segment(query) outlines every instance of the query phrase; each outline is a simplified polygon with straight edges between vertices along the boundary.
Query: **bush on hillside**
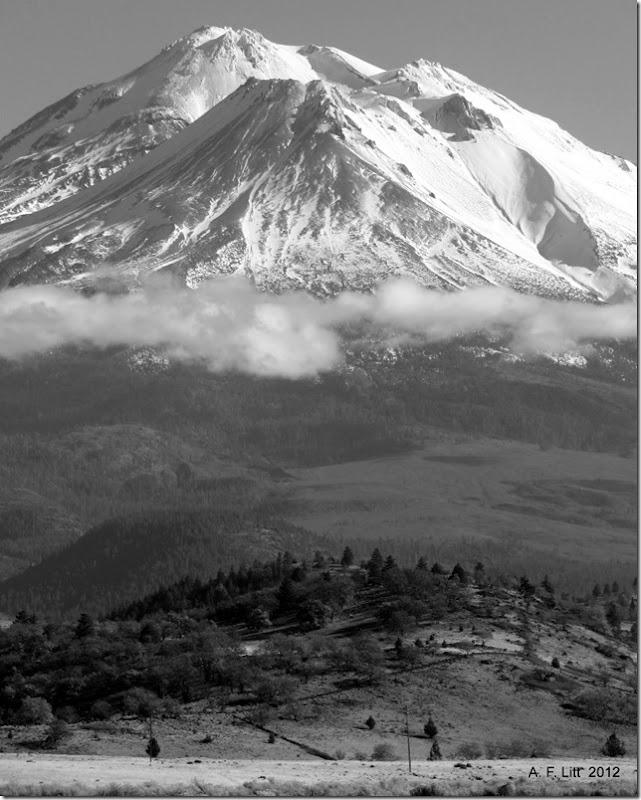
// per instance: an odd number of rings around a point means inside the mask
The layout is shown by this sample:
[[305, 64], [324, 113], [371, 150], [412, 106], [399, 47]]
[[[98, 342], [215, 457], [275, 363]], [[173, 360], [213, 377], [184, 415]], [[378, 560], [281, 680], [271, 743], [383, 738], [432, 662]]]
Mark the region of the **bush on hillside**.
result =
[[468, 742], [460, 745], [455, 754], [455, 757], [459, 759], [472, 760], [481, 759], [483, 756], [483, 749], [479, 744], [472, 742]]
[[61, 719], [55, 719], [48, 727], [45, 738], [42, 744], [43, 749], [52, 750], [56, 749], [60, 744], [71, 736], [71, 733], [66, 722]]
[[395, 749], [388, 743], [380, 743], [375, 746], [372, 753], [371, 759], [377, 761], [393, 761], [398, 759]]

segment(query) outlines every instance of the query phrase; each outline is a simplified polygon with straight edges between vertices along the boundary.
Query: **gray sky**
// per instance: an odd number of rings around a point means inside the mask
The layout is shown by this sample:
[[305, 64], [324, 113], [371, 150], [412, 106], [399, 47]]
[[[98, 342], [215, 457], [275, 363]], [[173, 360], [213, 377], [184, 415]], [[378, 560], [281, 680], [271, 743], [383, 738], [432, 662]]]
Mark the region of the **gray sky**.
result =
[[255, 28], [274, 42], [302, 45], [308, 43], [334, 45], [386, 69], [420, 58], [438, 61], [503, 94], [528, 109], [552, 118], [591, 147], [620, 155], [636, 162], [637, 110], [637, 0], [0, 0], [0, 137], [51, 102], [81, 86], [114, 78], [147, 61], [168, 43], [202, 25]]

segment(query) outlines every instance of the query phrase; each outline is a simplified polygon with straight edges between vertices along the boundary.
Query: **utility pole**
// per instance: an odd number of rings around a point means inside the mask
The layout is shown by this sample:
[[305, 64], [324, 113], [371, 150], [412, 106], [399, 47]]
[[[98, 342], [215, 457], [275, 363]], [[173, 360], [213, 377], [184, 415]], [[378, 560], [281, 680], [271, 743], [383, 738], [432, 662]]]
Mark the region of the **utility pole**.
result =
[[412, 773], [411, 752], [410, 746], [409, 725], [409, 716], [408, 707], [407, 703], [405, 708], [406, 714], [406, 733], [407, 739], [408, 761], [408, 770], [410, 774]]
[[152, 717], [151, 712], [149, 715], [149, 753], [150, 765], [152, 762], [151, 747], [151, 743], [153, 738]]

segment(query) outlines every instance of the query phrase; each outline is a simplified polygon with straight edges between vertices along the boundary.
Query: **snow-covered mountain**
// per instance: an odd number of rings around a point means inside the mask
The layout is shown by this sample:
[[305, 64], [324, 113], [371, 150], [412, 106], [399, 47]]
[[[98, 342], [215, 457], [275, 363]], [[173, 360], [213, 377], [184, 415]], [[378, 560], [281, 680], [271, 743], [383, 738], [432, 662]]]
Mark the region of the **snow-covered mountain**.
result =
[[106, 280], [133, 287], [147, 273], [165, 269], [192, 286], [215, 274], [246, 273], [263, 289], [304, 288], [325, 296], [346, 288], [366, 290], [392, 275], [410, 275], [424, 285], [444, 289], [491, 283], [548, 296], [617, 299], [636, 290], [636, 165], [588, 148], [550, 121], [440, 65], [422, 60], [388, 72], [331, 47], [275, 45], [253, 31], [203, 28], [165, 48], [156, 58], [119, 80], [79, 90], [33, 117], [0, 143], [0, 286], [54, 281], [81, 286]]

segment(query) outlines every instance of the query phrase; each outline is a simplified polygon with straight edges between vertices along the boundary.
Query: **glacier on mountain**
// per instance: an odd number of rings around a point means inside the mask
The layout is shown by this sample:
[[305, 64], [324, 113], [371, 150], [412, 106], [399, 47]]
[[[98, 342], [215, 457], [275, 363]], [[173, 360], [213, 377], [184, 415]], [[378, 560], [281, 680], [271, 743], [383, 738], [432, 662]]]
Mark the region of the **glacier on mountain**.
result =
[[636, 166], [626, 161], [589, 149], [550, 120], [527, 111], [502, 96], [441, 65], [422, 60], [387, 71], [333, 47], [277, 45], [253, 31], [205, 27], [171, 44], [152, 60], [121, 78], [77, 91], [33, 117], [0, 141], [0, 286], [48, 282], [87, 287], [106, 271], [119, 286], [134, 288], [148, 272], [167, 271], [188, 287], [220, 274], [246, 274], [259, 288], [279, 292], [297, 287], [325, 297], [350, 288], [367, 292], [391, 276], [409, 276], [427, 287], [448, 290], [493, 284], [550, 297], [617, 301], [634, 293], [636, 285]]

